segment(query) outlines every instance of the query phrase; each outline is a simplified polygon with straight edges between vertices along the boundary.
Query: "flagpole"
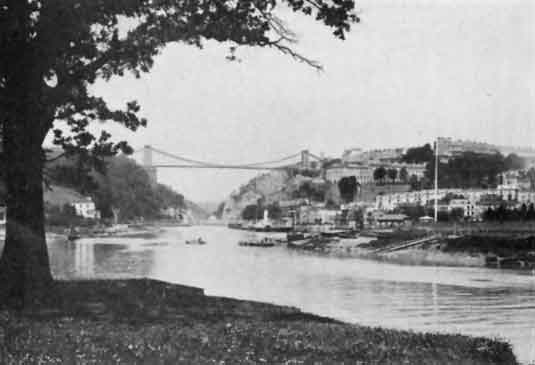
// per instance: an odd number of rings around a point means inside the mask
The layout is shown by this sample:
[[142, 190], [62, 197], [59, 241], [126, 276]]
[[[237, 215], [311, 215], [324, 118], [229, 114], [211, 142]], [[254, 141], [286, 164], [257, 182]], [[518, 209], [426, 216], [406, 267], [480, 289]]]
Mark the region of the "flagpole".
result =
[[439, 159], [438, 158], [438, 138], [437, 136], [435, 143], [435, 172], [434, 170], [435, 176], [434, 187], [435, 191], [434, 208], [434, 218], [435, 224], [438, 220], [438, 163]]

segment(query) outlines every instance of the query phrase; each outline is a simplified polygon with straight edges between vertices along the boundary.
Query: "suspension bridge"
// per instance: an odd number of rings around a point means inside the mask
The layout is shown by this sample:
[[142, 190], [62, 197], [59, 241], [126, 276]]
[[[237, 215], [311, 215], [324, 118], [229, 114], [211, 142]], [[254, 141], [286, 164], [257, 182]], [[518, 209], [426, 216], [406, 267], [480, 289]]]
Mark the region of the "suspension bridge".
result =
[[[319, 166], [324, 159], [312, 153], [307, 150], [303, 150], [294, 154], [271, 160], [258, 162], [230, 164], [197, 160], [172, 153], [156, 148], [150, 145], [145, 145], [144, 147], [135, 151], [135, 153], [142, 153], [142, 165], [146, 170], [153, 181], [156, 182], [157, 178], [157, 170], [163, 168], [188, 169], [216, 169], [239, 170], [257, 170], [261, 171], [272, 170], [285, 170], [293, 168], [306, 169], [314, 168], [314, 165]], [[154, 159], [155, 155], [163, 157], [167, 160], [171, 160], [171, 163], [154, 163]]]

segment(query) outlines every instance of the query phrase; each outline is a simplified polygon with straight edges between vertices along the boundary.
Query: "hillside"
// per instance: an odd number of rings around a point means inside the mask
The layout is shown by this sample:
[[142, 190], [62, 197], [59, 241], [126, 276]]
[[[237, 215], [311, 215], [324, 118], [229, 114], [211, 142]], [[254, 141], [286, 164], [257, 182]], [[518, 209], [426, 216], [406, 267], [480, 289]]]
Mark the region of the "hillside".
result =
[[66, 204], [70, 204], [76, 201], [83, 200], [84, 196], [72, 188], [67, 187], [54, 184], [52, 184], [49, 188], [45, 188], [44, 195], [44, 200], [45, 204], [51, 205], [55, 205], [61, 207]]
[[256, 204], [260, 198], [267, 202], [282, 199], [282, 192], [288, 185], [291, 178], [287, 172], [277, 170], [257, 176], [252, 179], [246, 184], [241, 186], [238, 191], [233, 192], [225, 202], [221, 218], [225, 220], [231, 220], [239, 218], [242, 210], [248, 205]]
[[157, 219], [162, 217], [162, 212], [168, 208], [178, 209], [187, 211], [190, 217], [196, 220], [207, 218], [207, 214], [203, 209], [169, 187], [152, 181], [144, 168], [131, 159], [121, 155], [106, 159], [107, 168], [99, 172], [93, 169], [79, 167], [76, 158], [60, 158], [47, 166], [47, 176], [52, 188], [45, 191], [45, 201], [48, 206], [62, 207], [66, 204], [90, 196], [94, 201], [103, 218], [112, 218], [112, 209], [119, 209], [119, 220], [126, 221], [142, 217], [146, 219]]
[[340, 198], [337, 186], [331, 184], [321, 177], [313, 174], [305, 173], [305, 175], [295, 171], [287, 171], [277, 170], [257, 176], [252, 179], [230, 195], [228, 199], [224, 201], [220, 207], [220, 214], [222, 219], [227, 220], [234, 220], [239, 219], [244, 208], [250, 205], [254, 205], [261, 201], [264, 206], [283, 201], [299, 199], [306, 199], [321, 202], [330, 201], [336, 204], [340, 204]]
[[184, 201], [186, 209], [194, 220], [203, 220], [207, 219], [210, 215], [211, 212], [210, 212], [206, 210], [195, 202], [185, 199], [185, 201]]

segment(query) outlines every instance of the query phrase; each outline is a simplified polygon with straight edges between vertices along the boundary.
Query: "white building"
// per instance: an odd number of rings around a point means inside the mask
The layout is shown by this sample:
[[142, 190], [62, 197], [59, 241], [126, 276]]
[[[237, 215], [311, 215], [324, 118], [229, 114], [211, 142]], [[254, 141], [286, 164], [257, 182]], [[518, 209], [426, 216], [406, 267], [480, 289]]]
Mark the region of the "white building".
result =
[[84, 218], [96, 219], [100, 219], [100, 212], [96, 208], [95, 204], [90, 197], [86, 197], [84, 200], [76, 201], [72, 203], [72, 204], [75, 209], [76, 215], [80, 216]]
[[[435, 189], [422, 190], [381, 195], [376, 196], [376, 209], [383, 210], [392, 210], [403, 204], [425, 205], [434, 202], [435, 198]], [[483, 195], [497, 192], [494, 190], [475, 190], [453, 189], [438, 189], [437, 199], [439, 200], [445, 198], [448, 194], [461, 196], [473, 205], [480, 200]]]
[[345, 162], [354, 163], [362, 163], [374, 161], [389, 161], [398, 160], [402, 156], [405, 151], [403, 148], [395, 148], [379, 149], [369, 150], [365, 151], [359, 148], [353, 148], [345, 151], [342, 156], [342, 160]]
[[479, 214], [479, 211], [477, 209], [476, 202], [465, 198], [466, 199], [452, 199], [449, 203], [448, 207], [448, 211], [450, 212], [455, 209], [462, 209], [464, 217], [474, 217], [474, 216]]
[[364, 185], [370, 184], [374, 182], [373, 175], [373, 168], [368, 165], [350, 164], [340, 164], [328, 168], [325, 173], [325, 179], [330, 182], [335, 184], [343, 178], [346, 177], [354, 176], [359, 184]]

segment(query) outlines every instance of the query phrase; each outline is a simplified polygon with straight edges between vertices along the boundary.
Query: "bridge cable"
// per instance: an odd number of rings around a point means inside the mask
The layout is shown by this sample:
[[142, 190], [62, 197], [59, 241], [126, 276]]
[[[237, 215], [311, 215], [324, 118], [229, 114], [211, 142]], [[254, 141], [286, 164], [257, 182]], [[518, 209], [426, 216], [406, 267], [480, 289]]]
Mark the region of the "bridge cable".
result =
[[296, 157], [300, 155], [300, 152], [280, 159], [268, 161], [258, 162], [257, 163], [241, 164], [236, 165], [230, 164], [212, 163], [204, 161], [195, 160], [166, 152], [155, 148], [150, 146], [150, 149], [157, 153], [177, 160], [204, 166], [211, 167], [222, 167], [226, 166], [235, 167], [253, 167], [257, 166], [282, 162]]

